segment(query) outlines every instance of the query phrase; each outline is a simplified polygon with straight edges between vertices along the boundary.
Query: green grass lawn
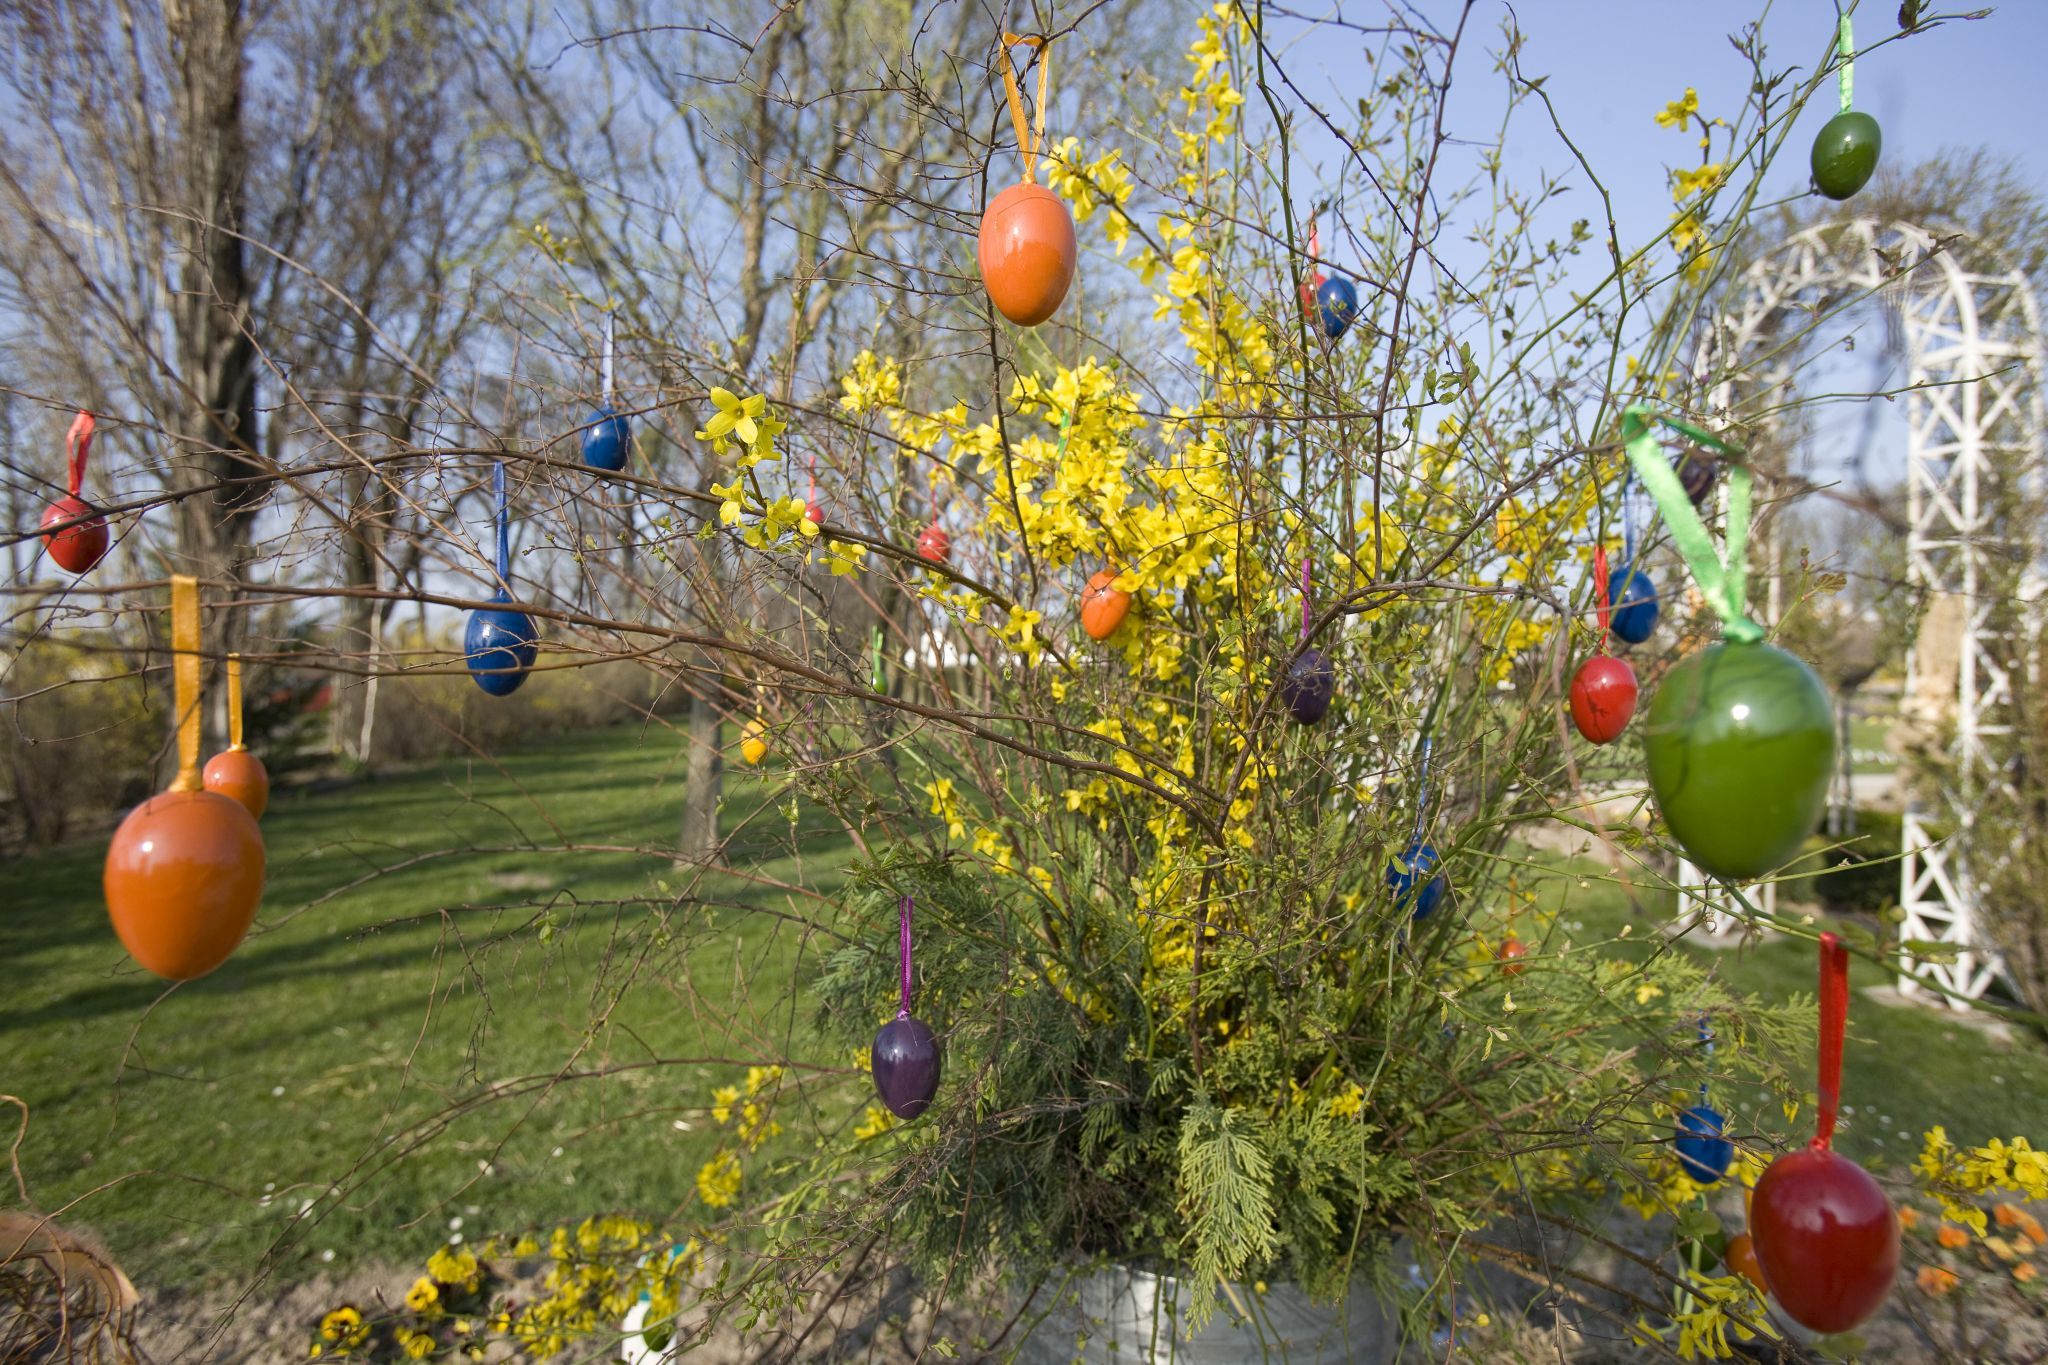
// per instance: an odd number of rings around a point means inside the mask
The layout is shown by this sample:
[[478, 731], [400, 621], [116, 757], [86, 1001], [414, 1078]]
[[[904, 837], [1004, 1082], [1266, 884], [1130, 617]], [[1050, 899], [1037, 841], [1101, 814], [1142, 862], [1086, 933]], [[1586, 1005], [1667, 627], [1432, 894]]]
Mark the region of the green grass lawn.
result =
[[[774, 797], [774, 769], [728, 774], [726, 831], [741, 830], [730, 862], [752, 874], [693, 881], [661, 855], [673, 842], [681, 799], [682, 747], [667, 730], [626, 727], [536, 745], [493, 764], [461, 761], [317, 795], [280, 792], [265, 819], [270, 881], [256, 931], [220, 971], [170, 992], [129, 963], [111, 932], [99, 894], [100, 840], [8, 865], [0, 948], [16, 983], [0, 1008], [0, 1092], [18, 1095], [31, 1110], [21, 1161], [35, 1205], [97, 1230], [136, 1279], [162, 1285], [244, 1281], [289, 1229], [273, 1265], [287, 1279], [370, 1259], [424, 1255], [459, 1225], [469, 1238], [617, 1208], [658, 1216], [687, 1203], [711, 1140], [704, 1111], [711, 1086], [738, 1078], [745, 1064], [789, 1054], [790, 988], [831, 946], [779, 911], [806, 914], [803, 897], [759, 878], [831, 892], [849, 855], [843, 833], [804, 809], [800, 839]], [[544, 1084], [574, 1059], [571, 1077]], [[289, 1226], [309, 1199], [306, 1225]]]
[[[2000, 1041], [1938, 1006], [1873, 1000], [1867, 989], [1893, 984], [1893, 976], [1874, 964], [1852, 958], [1850, 1011], [1838, 1148], [1875, 1166], [1906, 1165], [1918, 1154], [1925, 1129], [1940, 1123], [1957, 1143], [1980, 1144], [1992, 1138], [2024, 1135], [2037, 1145], [2048, 1140], [2048, 1049], [2033, 1032], [2016, 1025], [2008, 1041]], [[1670, 915], [1671, 896], [1654, 890], [1645, 894], [1642, 913], [1632, 915], [1626, 895], [1589, 859], [1574, 866], [1583, 875], [1551, 878], [1541, 893], [1546, 907], [1557, 909], [1559, 926], [1578, 943], [1598, 943], [1600, 950], [1634, 956], [1667, 949], [1658, 931]], [[1681, 938], [1676, 948], [1716, 967], [1735, 988], [1773, 1001], [1818, 991], [1818, 954], [1813, 942], [1775, 935], [1747, 948], [1695, 948]], [[1713, 1097], [1717, 1106], [1737, 1117], [1738, 1132], [1793, 1137], [1810, 1135], [1813, 1115], [1807, 1108], [1788, 1124], [1774, 1100], [1722, 1091]], [[1797, 909], [1781, 900], [1780, 913]]]
[[[470, 1239], [618, 1209], [658, 1218], [691, 1203], [696, 1172], [714, 1141], [706, 1111], [711, 1086], [737, 1080], [747, 1064], [798, 1053], [809, 1010], [804, 988], [834, 941], [805, 929], [806, 897], [836, 889], [850, 852], [843, 833], [807, 807], [790, 814], [774, 766], [729, 774], [725, 820], [736, 873], [693, 883], [667, 860], [681, 798], [681, 745], [663, 729], [617, 728], [535, 745], [494, 763], [454, 762], [321, 794], [281, 793], [265, 822], [271, 877], [259, 929], [220, 972], [167, 993], [126, 961], [100, 905], [98, 840], [9, 865], [0, 947], [17, 984], [0, 1008], [0, 1091], [26, 1100], [32, 1119], [20, 1159], [36, 1204], [97, 1230], [136, 1279], [163, 1287], [246, 1282], [265, 1259], [287, 1281], [361, 1262], [422, 1257], [455, 1229]], [[1910, 1160], [1927, 1125], [1944, 1123], [1959, 1142], [2017, 1134], [2048, 1141], [2048, 1051], [2026, 1033], [2001, 1044], [1933, 1009], [1885, 1007], [1858, 993], [1852, 1008], [1843, 1148], [1878, 1163]], [[1606, 952], [1651, 952], [1664, 901], [1632, 920], [1622, 890], [1584, 865], [1545, 879], [1542, 894], [1574, 941]], [[1778, 939], [1748, 951], [1704, 953], [1741, 989], [1777, 999], [1815, 989], [1812, 946]], [[1804, 1133], [1810, 1112], [1790, 1124], [1759, 1096], [1716, 1095], [1744, 1132]], [[1858, 966], [1857, 987], [1881, 983], [1878, 969]], [[846, 1091], [849, 1120], [865, 1095]]]

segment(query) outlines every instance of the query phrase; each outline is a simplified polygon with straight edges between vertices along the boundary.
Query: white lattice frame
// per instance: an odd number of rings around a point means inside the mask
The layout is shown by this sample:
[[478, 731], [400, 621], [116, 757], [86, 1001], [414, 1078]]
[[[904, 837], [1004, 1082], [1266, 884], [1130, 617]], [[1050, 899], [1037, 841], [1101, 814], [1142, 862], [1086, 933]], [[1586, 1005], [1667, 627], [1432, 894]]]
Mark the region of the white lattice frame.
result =
[[[1954, 779], [1942, 793], [1952, 837], [1931, 844], [1926, 809], [1909, 800], [1903, 821], [1902, 938], [1943, 942], [1955, 949], [1953, 962], [1919, 962], [1898, 984], [1908, 993], [1933, 980], [1951, 1004], [1980, 997], [2000, 971], [1977, 931], [1974, 866], [1997, 852], [1975, 847], [1970, 836], [1986, 800], [2015, 799], [2005, 773], [2010, 759], [2012, 676], [2031, 651], [1999, 626], [2001, 602], [1981, 591], [1988, 554], [2032, 528], [1988, 526], [1989, 492], [2018, 479], [2033, 495], [2041, 464], [2043, 351], [2038, 310], [2025, 274], [1985, 260], [1965, 237], [1904, 224], [1859, 220], [1807, 228], [1753, 261], [1742, 275], [1734, 307], [1717, 319], [1699, 353], [1697, 374], [1717, 379], [1713, 402], [1722, 420], [1735, 420], [1738, 381], [1747, 413], [1794, 411], [1796, 377], [1789, 366], [1812, 331], [1858, 299], [1884, 291], [1899, 309], [1907, 367], [1909, 574], [1926, 592], [1954, 594], [1964, 607], [1950, 759]], [[2029, 544], [2019, 617], [2029, 638], [2037, 631], [2035, 553]], [[1704, 878], [1680, 903], [1687, 915], [1719, 900]], [[1906, 699], [1915, 697], [1917, 659], [1909, 651]]]

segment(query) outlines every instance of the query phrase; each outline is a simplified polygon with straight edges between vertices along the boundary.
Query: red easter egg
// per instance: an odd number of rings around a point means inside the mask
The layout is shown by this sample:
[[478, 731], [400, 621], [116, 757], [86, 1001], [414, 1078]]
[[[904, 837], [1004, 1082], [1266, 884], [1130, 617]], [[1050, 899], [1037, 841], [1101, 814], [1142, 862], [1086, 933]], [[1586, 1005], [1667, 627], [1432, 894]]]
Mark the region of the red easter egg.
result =
[[1570, 685], [1570, 706], [1575, 725], [1584, 737], [1597, 744], [1609, 743], [1621, 735], [1632, 717], [1638, 701], [1639, 689], [1633, 670], [1627, 662], [1610, 655], [1596, 655], [1584, 661], [1575, 674]]
[[[43, 538], [48, 554], [61, 567], [72, 574], [81, 575], [96, 567], [109, 548], [109, 531], [104, 517], [93, 515], [93, 519], [75, 524], [54, 532], [45, 532]], [[40, 525], [44, 527], [96, 513], [95, 507], [84, 499], [74, 496], [67, 496], [51, 504], [42, 515]]]
[[824, 520], [824, 511], [821, 503], [815, 499], [810, 499], [806, 505], [806, 515], [809, 520], [816, 524], [822, 525]]
[[1526, 945], [1518, 939], [1510, 937], [1501, 943], [1496, 954], [1502, 974], [1510, 978], [1517, 977], [1526, 972], [1528, 965], [1525, 959], [1528, 950]]
[[265, 765], [245, 747], [235, 746], [216, 755], [206, 763], [201, 777], [206, 789], [237, 801], [255, 818], [260, 820], [266, 810], [270, 786]]
[[1078, 254], [1074, 223], [1066, 204], [1054, 192], [1035, 184], [1021, 182], [1001, 192], [985, 209], [979, 232], [977, 255], [985, 287], [999, 311], [1014, 324], [1031, 328], [1047, 320], [1058, 309], [1072, 282]]
[[950, 553], [950, 536], [935, 522], [920, 533], [917, 543], [917, 552], [921, 558], [936, 564], [947, 564]]
[[1756, 1259], [1772, 1295], [1791, 1318], [1814, 1331], [1831, 1334], [1849, 1330], [1869, 1318], [1890, 1294], [1901, 1257], [1898, 1220], [1883, 1189], [1861, 1165], [1828, 1149], [1808, 1147], [1779, 1156], [1758, 1181], [1751, 1201], [1750, 1228]]
[[1089, 579], [1082, 595], [1081, 621], [1087, 634], [1097, 641], [1105, 640], [1120, 626], [1127, 614], [1131, 599], [1130, 593], [1115, 589], [1116, 570], [1105, 570], [1096, 573]]
[[162, 978], [180, 981], [204, 976], [225, 961], [245, 935], [261, 900], [266, 850], [255, 820], [241, 804], [225, 796], [202, 790], [166, 792], [146, 800], [127, 815], [109, 844], [102, 885], [115, 933], [136, 962]]

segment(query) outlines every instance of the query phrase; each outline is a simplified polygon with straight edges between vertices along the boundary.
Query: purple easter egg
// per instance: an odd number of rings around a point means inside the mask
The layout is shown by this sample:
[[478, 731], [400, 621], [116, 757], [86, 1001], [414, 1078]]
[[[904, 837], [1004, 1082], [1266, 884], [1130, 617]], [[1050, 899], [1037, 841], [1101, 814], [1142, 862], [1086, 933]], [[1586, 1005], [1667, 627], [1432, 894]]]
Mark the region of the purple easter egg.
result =
[[941, 1053], [931, 1028], [918, 1019], [903, 1014], [884, 1025], [875, 1038], [871, 1055], [873, 1075], [878, 1095], [886, 1107], [900, 1119], [915, 1119], [928, 1108], [938, 1089], [941, 1072]]
[[1324, 717], [1333, 699], [1335, 677], [1333, 664], [1320, 650], [1310, 649], [1301, 654], [1290, 666], [1280, 688], [1280, 698], [1294, 720], [1304, 725], [1317, 723]]

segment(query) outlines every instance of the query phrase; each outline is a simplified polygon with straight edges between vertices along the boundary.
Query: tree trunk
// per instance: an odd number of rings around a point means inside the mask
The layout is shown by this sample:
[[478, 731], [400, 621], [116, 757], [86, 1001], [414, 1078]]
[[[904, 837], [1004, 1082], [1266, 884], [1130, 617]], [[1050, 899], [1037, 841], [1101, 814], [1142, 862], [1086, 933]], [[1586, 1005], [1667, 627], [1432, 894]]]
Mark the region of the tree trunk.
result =
[[[181, 404], [167, 423], [176, 441], [168, 461], [171, 487], [190, 494], [178, 503], [176, 568], [215, 581], [236, 579], [249, 554], [248, 533], [255, 492], [208, 486], [262, 467], [253, 454], [256, 431], [256, 349], [248, 331], [250, 283], [242, 238], [248, 161], [242, 121], [246, 31], [241, 0], [166, 0], [162, 10], [176, 74], [174, 104], [178, 126], [172, 165], [174, 201], [182, 211], [173, 230], [179, 251], [172, 308]], [[205, 649], [216, 658], [238, 647], [244, 632], [239, 612], [216, 611], [205, 622]], [[214, 688], [208, 713], [208, 748], [224, 746], [227, 727], [225, 689]]]
[[679, 856], [686, 861], [704, 861], [715, 857], [719, 845], [718, 810], [720, 799], [722, 760], [720, 748], [721, 718], [716, 678], [704, 678], [692, 698], [687, 729], [689, 749], [679, 841]]

